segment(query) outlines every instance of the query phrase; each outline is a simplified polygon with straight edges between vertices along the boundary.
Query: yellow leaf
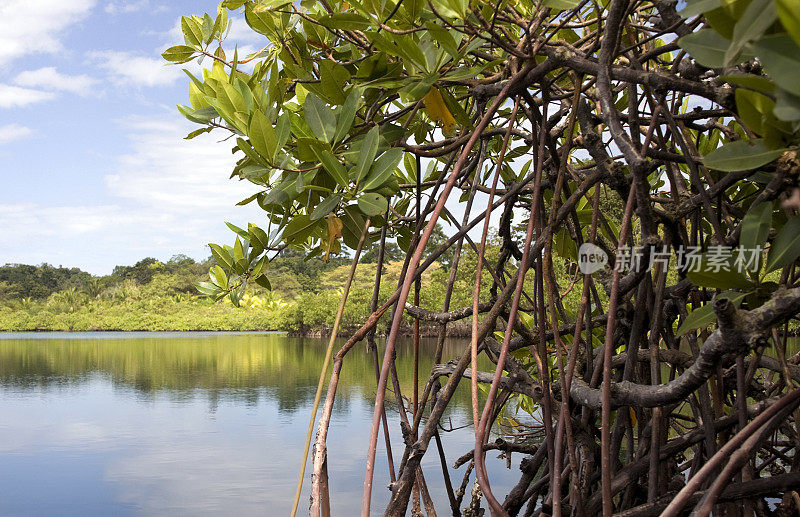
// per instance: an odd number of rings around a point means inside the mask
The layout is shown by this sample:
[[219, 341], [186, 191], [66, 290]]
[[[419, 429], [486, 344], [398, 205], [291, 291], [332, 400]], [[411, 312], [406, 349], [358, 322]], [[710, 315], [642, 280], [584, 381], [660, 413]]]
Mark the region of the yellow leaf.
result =
[[343, 222], [337, 217], [332, 215], [327, 218], [328, 230], [328, 239], [325, 245], [325, 254], [322, 261], [329, 262], [330, 254], [334, 247], [336, 240], [342, 236]]
[[446, 106], [440, 92], [436, 87], [432, 87], [428, 93], [424, 97], [425, 106], [429, 116], [437, 122], [441, 123], [444, 133], [449, 134], [454, 130], [456, 123], [455, 119]]

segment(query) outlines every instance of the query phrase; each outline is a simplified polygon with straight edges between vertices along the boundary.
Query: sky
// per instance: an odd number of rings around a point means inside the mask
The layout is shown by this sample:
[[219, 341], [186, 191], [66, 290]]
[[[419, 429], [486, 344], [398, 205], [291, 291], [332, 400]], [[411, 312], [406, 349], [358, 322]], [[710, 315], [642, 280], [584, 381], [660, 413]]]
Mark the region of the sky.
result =
[[[93, 274], [109, 274], [115, 265], [130, 265], [147, 256], [165, 261], [179, 252], [200, 260], [208, 256], [207, 242], [232, 242], [232, 234], [224, 221], [246, 226], [248, 220], [257, 224], [264, 218], [257, 208], [234, 206], [237, 202], [255, 192], [253, 184], [228, 179], [234, 163], [230, 142], [219, 142], [223, 135], [212, 133], [187, 141], [182, 138], [195, 127], [177, 112], [175, 104], [188, 104], [188, 79], [178, 66], [166, 65], [159, 54], [169, 46], [183, 43], [179, 25], [180, 15], [215, 13], [217, 1], [116, 0], [107, 3], [90, 0], [0, 0], [0, 16], [4, 27], [0, 35], [0, 262], [78, 267]], [[233, 25], [226, 49], [238, 44], [239, 56], [259, 49], [267, 40], [248, 28], [241, 17], [232, 14]]]

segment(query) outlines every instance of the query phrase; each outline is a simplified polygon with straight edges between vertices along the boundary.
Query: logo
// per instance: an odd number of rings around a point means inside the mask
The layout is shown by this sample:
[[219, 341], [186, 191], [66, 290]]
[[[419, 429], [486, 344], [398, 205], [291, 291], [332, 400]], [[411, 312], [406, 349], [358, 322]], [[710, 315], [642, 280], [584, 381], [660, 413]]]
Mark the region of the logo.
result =
[[608, 262], [608, 258], [605, 252], [599, 247], [590, 243], [583, 243], [578, 250], [578, 256], [579, 270], [584, 274], [592, 274], [597, 271], [602, 270]]

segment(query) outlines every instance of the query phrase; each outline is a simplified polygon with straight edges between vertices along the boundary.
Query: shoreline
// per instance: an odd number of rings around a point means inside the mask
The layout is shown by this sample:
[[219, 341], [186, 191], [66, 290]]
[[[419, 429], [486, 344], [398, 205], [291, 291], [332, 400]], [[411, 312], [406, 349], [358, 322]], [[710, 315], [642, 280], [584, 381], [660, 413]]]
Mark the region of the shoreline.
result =
[[[211, 332], [226, 333], [277, 333], [284, 334], [289, 337], [318, 338], [328, 338], [331, 334], [331, 328], [325, 327], [284, 329], [256, 328], [217, 328], [213, 329], [191, 328], [165, 328], [161, 329], [133, 328], [126, 329], [93, 327], [89, 329], [51, 328], [8, 328], [0, 329], [0, 338], [5, 334], [25, 333], [32, 334], [57, 333], [102, 333], [106, 332], [125, 333], [165, 333], [169, 332], [192, 333], [207, 333]], [[420, 326], [420, 337], [425, 338], [437, 337], [439, 333], [439, 326]], [[448, 327], [447, 338], [468, 337], [469, 333], [454, 325]], [[348, 339], [359, 327], [349, 327], [340, 330], [337, 337]], [[402, 336], [413, 336], [412, 328], [404, 325], [398, 334]], [[385, 336], [385, 332], [378, 330], [376, 336]]]

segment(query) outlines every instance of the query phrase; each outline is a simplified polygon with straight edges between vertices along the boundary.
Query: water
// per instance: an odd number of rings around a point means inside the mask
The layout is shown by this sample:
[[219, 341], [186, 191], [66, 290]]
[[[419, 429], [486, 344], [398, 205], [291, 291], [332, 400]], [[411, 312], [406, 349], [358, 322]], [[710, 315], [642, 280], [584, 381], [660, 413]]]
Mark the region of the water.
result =
[[[0, 515], [287, 515], [290, 511], [309, 414], [327, 341], [258, 333], [50, 333], [46, 334], [0, 334]], [[375, 391], [375, 379], [371, 358], [359, 344], [346, 358], [327, 441], [333, 515], [358, 515], [367, 443]], [[450, 513], [434, 443], [422, 463], [439, 515]], [[506, 493], [518, 477], [518, 457], [510, 471], [494, 451], [486, 455], [496, 493]], [[378, 515], [388, 500], [388, 472], [381, 437], [375, 472], [372, 513]], [[465, 427], [443, 435], [448, 464], [472, 448], [472, 428]], [[446, 426], [468, 426], [470, 420], [468, 384], [463, 383], [445, 420]], [[412, 357], [409, 342], [401, 342], [398, 349], [397, 365], [405, 395], [411, 392]], [[402, 454], [397, 412], [388, 413], [396, 463]], [[432, 361], [434, 342], [423, 340], [421, 377], [426, 379]], [[464, 342], [447, 341], [444, 358], [456, 357], [464, 348]], [[310, 473], [308, 468], [300, 513], [307, 513]], [[449, 471], [457, 488], [466, 467]]]

